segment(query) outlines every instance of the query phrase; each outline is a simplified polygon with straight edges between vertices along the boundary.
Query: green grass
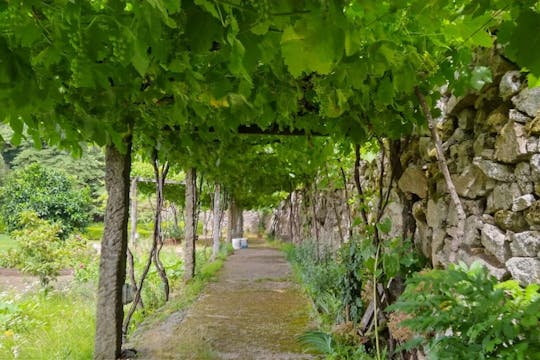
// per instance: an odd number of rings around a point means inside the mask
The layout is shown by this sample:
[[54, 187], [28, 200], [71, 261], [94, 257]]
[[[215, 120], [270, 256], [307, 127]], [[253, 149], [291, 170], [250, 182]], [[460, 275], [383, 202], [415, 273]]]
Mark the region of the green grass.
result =
[[[104, 225], [103, 221], [98, 223], [93, 223], [88, 226], [84, 234], [89, 240], [100, 241], [103, 235]], [[153, 233], [153, 223], [137, 223], [137, 232], [141, 238], [150, 238]], [[132, 231], [131, 230], [131, 226], [132, 225], [128, 224], [128, 232]]]
[[[92, 359], [94, 343], [96, 298], [95, 280], [91, 278], [90, 282], [81, 284], [73, 283], [69, 289], [64, 291], [53, 291], [46, 295], [43, 291], [21, 295], [0, 293], [0, 359], [26, 359], [39, 360], [44, 359], [72, 360]], [[170, 301], [164, 305], [161, 296], [161, 283], [155, 270], [151, 271], [145, 286], [145, 312], [136, 311], [133, 321], [135, 325], [143, 320], [149, 324], [165, 319], [169, 314], [186, 308], [195, 302], [207, 283], [214, 280], [228, 252], [226, 247], [214, 264], [207, 261], [210, 249], [197, 249], [198, 268], [195, 278], [185, 285], [182, 280], [182, 263], [173, 247], [163, 248], [162, 259], [166, 267], [174, 293]], [[141, 270], [141, 266], [147, 256], [147, 251], [139, 248], [138, 274]]]
[[[87, 286], [68, 292], [54, 292], [47, 295], [42, 293], [28, 294], [16, 300], [17, 312], [12, 318], [11, 324], [0, 325], [0, 359], [48, 359], [92, 359], [95, 325], [95, 290]], [[0, 299], [0, 303], [4, 303], [11, 301]]]
[[17, 245], [16, 241], [11, 238], [6, 234], [0, 234], [0, 252], [3, 252], [9, 250], [7, 249], [15, 248]]

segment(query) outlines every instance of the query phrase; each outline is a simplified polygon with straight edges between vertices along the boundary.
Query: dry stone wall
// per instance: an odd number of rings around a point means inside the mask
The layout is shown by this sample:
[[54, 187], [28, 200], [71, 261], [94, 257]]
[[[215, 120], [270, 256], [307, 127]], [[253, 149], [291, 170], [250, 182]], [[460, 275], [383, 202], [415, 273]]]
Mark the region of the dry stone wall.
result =
[[[439, 170], [433, 145], [428, 133], [418, 134], [407, 140], [407, 145], [400, 155], [402, 172], [395, 182], [386, 213], [394, 223], [394, 235], [400, 235], [405, 220], [403, 214], [413, 216], [416, 227], [414, 234], [415, 245], [432, 261], [434, 266], [445, 266], [452, 262], [462, 261], [468, 264], [479, 260], [498, 279], [514, 278], [523, 283], [540, 283], [540, 88], [528, 88], [524, 76], [518, 71], [513, 70], [500, 58], [493, 64], [494, 82], [477, 93], [458, 98], [450, 95], [439, 104], [443, 113], [438, 124], [450, 172], [466, 213], [465, 236], [456, 249], [452, 242], [457, 224], [457, 215], [448, 193], [446, 184]], [[314, 218], [304, 196], [299, 192], [277, 209], [269, 229], [279, 237], [296, 241], [315, 235]], [[319, 236], [334, 243], [339, 242], [338, 225], [346, 238], [349, 233], [350, 219], [355, 217], [344, 204], [343, 196], [330, 192], [320, 193], [317, 202], [327, 207], [317, 206], [315, 213]], [[374, 186], [376, 167], [364, 166], [362, 183], [367, 187]], [[338, 212], [331, 210], [332, 205]]]
[[438, 169], [430, 137], [419, 136], [404, 155], [410, 161], [398, 182], [399, 189], [408, 195], [417, 198], [412, 210], [417, 226], [415, 240], [426, 256], [431, 258], [435, 266], [457, 261], [469, 263], [480, 260], [499, 280], [511, 276], [523, 283], [540, 282], [540, 150], [539, 145], [540, 125], [540, 88], [529, 89], [519, 71], [506, 71], [498, 82], [486, 88], [479, 94], [471, 94], [459, 99], [451, 97], [443, 107], [445, 116], [439, 124], [445, 150], [453, 180], [466, 212], [465, 236], [457, 249], [451, 247], [453, 232], [457, 224], [456, 212], [447, 194], [447, 187]]

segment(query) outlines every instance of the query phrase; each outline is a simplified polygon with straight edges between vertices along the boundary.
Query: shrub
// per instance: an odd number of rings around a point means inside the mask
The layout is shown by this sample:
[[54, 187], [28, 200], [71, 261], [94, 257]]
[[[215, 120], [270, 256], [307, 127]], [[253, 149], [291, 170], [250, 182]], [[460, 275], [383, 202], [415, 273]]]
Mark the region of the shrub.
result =
[[61, 237], [65, 238], [75, 229], [82, 229], [88, 224], [89, 220], [90, 199], [88, 189], [82, 190], [76, 190], [73, 181], [65, 174], [56, 170], [42, 167], [36, 163], [25, 168], [16, 170], [10, 174], [5, 184], [0, 190], [0, 216], [3, 220], [8, 231], [20, 229], [19, 216], [24, 211], [34, 211], [40, 218], [60, 223], [62, 231]]
[[19, 225], [23, 228], [12, 232], [13, 239], [18, 243], [18, 247], [10, 250], [0, 258], [0, 263], [7, 267], [16, 267], [29, 274], [34, 275], [39, 277], [41, 285], [46, 286], [59, 275], [59, 271], [67, 267], [71, 267], [80, 261], [81, 257], [85, 256], [86, 250], [86, 244], [83, 239], [74, 237], [64, 241], [60, 239], [61, 227], [58, 223], [51, 223], [45, 220], [41, 219], [33, 212], [26, 211], [21, 213]]
[[398, 301], [388, 309], [400, 311], [409, 315], [400, 323], [417, 335], [407, 343], [406, 347], [423, 346], [431, 359], [483, 359], [490, 358], [513, 359], [538, 359], [540, 352], [540, 298], [538, 285], [530, 285], [523, 289], [515, 279], [499, 283], [494, 277], [490, 276], [485, 268], [478, 264], [473, 264], [470, 268], [461, 263], [444, 270], [435, 270], [417, 274], [408, 280], [407, 288]]

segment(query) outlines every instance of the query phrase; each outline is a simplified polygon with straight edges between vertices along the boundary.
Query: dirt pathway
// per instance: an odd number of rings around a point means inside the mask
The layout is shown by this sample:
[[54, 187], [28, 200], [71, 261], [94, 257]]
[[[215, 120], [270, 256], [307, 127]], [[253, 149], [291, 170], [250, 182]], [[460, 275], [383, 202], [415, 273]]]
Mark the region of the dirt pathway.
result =
[[[40, 288], [38, 277], [28, 275], [16, 269], [9, 269], [0, 267], [0, 292], [11, 292], [20, 294], [36, 290]], [[62, 289], [67, 287], [73, 279], [73, 271], [70, 270], [60, 271], [60, 274], [52, 284], [57, 289]]]
[[138, 358], [147, 359], [240, 359], [244, 360], [257, 359], [311, 359], [312, 357], [303, 353], [301, 348], [296, 341], [296, 336], [309, 328], [309, 303], [292, 281], [290, 268], [280, 251], [257, 245], [248, 249], [239, 250], [227, 260], [217, 282], [210, 284], [196, 303], [185, 313], [175, 313], [160, 324], [136, 337], [133, 345], [139, 351]]

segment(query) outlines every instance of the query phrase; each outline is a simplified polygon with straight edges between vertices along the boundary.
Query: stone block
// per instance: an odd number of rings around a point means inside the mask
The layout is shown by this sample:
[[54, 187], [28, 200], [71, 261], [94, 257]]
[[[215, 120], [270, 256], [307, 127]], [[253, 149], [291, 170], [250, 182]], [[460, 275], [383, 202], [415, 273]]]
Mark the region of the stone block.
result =
[[487, 128], [492, 134], [500, 132], [503, 126], [507, 123], [508, 119], [508, 108], [502, 104], [501, 106], [491, 112], [487, 117], [486, 122]]
[[526, 210], [525, 211], [525, 219], [529, 225], [533, 226], [537, 226], [540, 225], [540, 201], [536, 201], [531, 204], [531, 206]]
[[469, 266], [475, 262], [480, 264], [487, 269], [489, 273], [500, 281], [504, 280], [508, 277], [509, 273], [505, 267], [498, 263], [493, 261], [487, 257], [480, 254], [472, 254], [468, 251], [464, 250], [460, 250], [458, 253], [458, 260], [461, 260]]
[[482, 152], [486, 149], [485, 143], [486, 145], [486, 138], [488, 135], [484, 133], [480, 133], [474, 140], [473, 144], [473, 148], [474, 154], [477, 157], [481, 156]]
[[495, 159], [505, 163], [515, 163], [525, 158], [528, 153], [527, 150], [527, 140], [525, 136], [524, 126], [509, 120], [503, 127], [495, 143]]
[[515, 198], [521, 196], [521, 191], [520, 193], [519, 186], [515, 183], [500, 183], [495, 186], [493, 190], [489, 195], [487, 199], [487, 203], [486, 212], [493, 213], [499, 210], [506, 210], [510, 209], [512, 205]]
[[510, 234], [510, 246], [511, 252], [513, 257], [535, 257], [540, 250], [540, 232], [536, 231], [523, 231], [525, 232], [513, 233]]
[[533, 283], [540, 283], [540, 261], [538, 258], [530, 257], [512, 257], [506, 262], [506, 266], [510, 273], [512, 277], [520, 282], [524, 286]]
[[483, 227], [483, 224], [480, 216], [472, 215], [467, 218], [465, 224], [465, 232], [463, 240], [464, 244], [470, 247], [476, 247], [481, 245], [480, 236], [480, 228]]
[[445, 225], [448, 215], [448, 207], [446, 203], [443, 198], [439, 198], [437, 202], [429, 198], [427, 206], [426, 219], [428, 226], [435, 229], [441, 228], [444, 223]]
[[525, 124], [532, 120], [532, 119], [519, 111], [515, 109], [510, 109], [509, 112], [509, 119], [516, 122], [520, 123]]
[[513, 172], [513, 167], [477, 157], [474, 157], [473, 164], [477, 166], [488, 178], [503, 182], [511, 182], [515, 180], [515, 176]]
[[521, 192], [524, 194], [529, 194], [534, 191], [533, 184], [531, 181], [531, 168], [529, 162], [522, 162], [517, 164], [514, 172], [516, 180]]
[[453, 176], [453, 179], [456, 190], [460, 196], [472, 199], [485, 195], [486, 191], [485, 189], [486, 177], [482, 171], [477, 167], [473, 165], [469, 165], [463, 172], [463, 173], [457, 176]]
[[532, 181], [540, 181], [540, 154], [535, 154], [531, 156], [530, 163], [531, 177]]
[[438, 256], [442, 250], [444, 246], [446, 235], [446, 231], [440, 228], [433, 228], [432, 231], [431, 252], [430, 256], [432, 260], [433, 268], [441, 264], [441, 260]]
[[485, 198], [482, 198], [478, 200], [461, 199], [462, 204], [465, 212], [468, 215], [482, 215], [485, 209], [485, 202], [486, 204]]
[[508, 242], [506, 240], [506, 234], [502, 231], [496, 226], [488, 224], [484, 224], [481, 233], [481, 243], [489, 253], [493, 255], [496, 259], [502, 263], [505, 263], [510, 256], [510, 251]]
[[534, 154], [539, 152], [540, 150], [539, 145], [539, 141], [537, 137], [528, 137], [526, 141], [527, 141], [526, 145], [526, 149], [528, 154]]
[[526, 114], [531, 117], [534, 117], [540, 108], [540, 87], [533, 88], [525, 88], [522, 90], [515, 96], [511, 99], [516, 108], [520, 111]]
[[423, 171], [413, 167], [408, 167], [404, 172], [398, 182], [398, 185], [401, 190], [406, 193], [408, 192], [416, 195], [423, 199], [427, 197], [428, 186], [426, 177]]
[[533, 204], [536, 199], [535, 199], [534, 195], [530, 194], [527, 194], [522, 196], [515, 198], [512, 204], [512, 211], [516, 212], [518, 211], [522, 211], [528, 208]]
[[514, 232], [518, 232], [523, 231], [528, 229], [528, 224], [524, 218], [523, 214], [514, 212], [507, 210], [499, 210], [494, 214], [494, 218], [495, 224], [499, 227], [504, 230], [509, 230]]

